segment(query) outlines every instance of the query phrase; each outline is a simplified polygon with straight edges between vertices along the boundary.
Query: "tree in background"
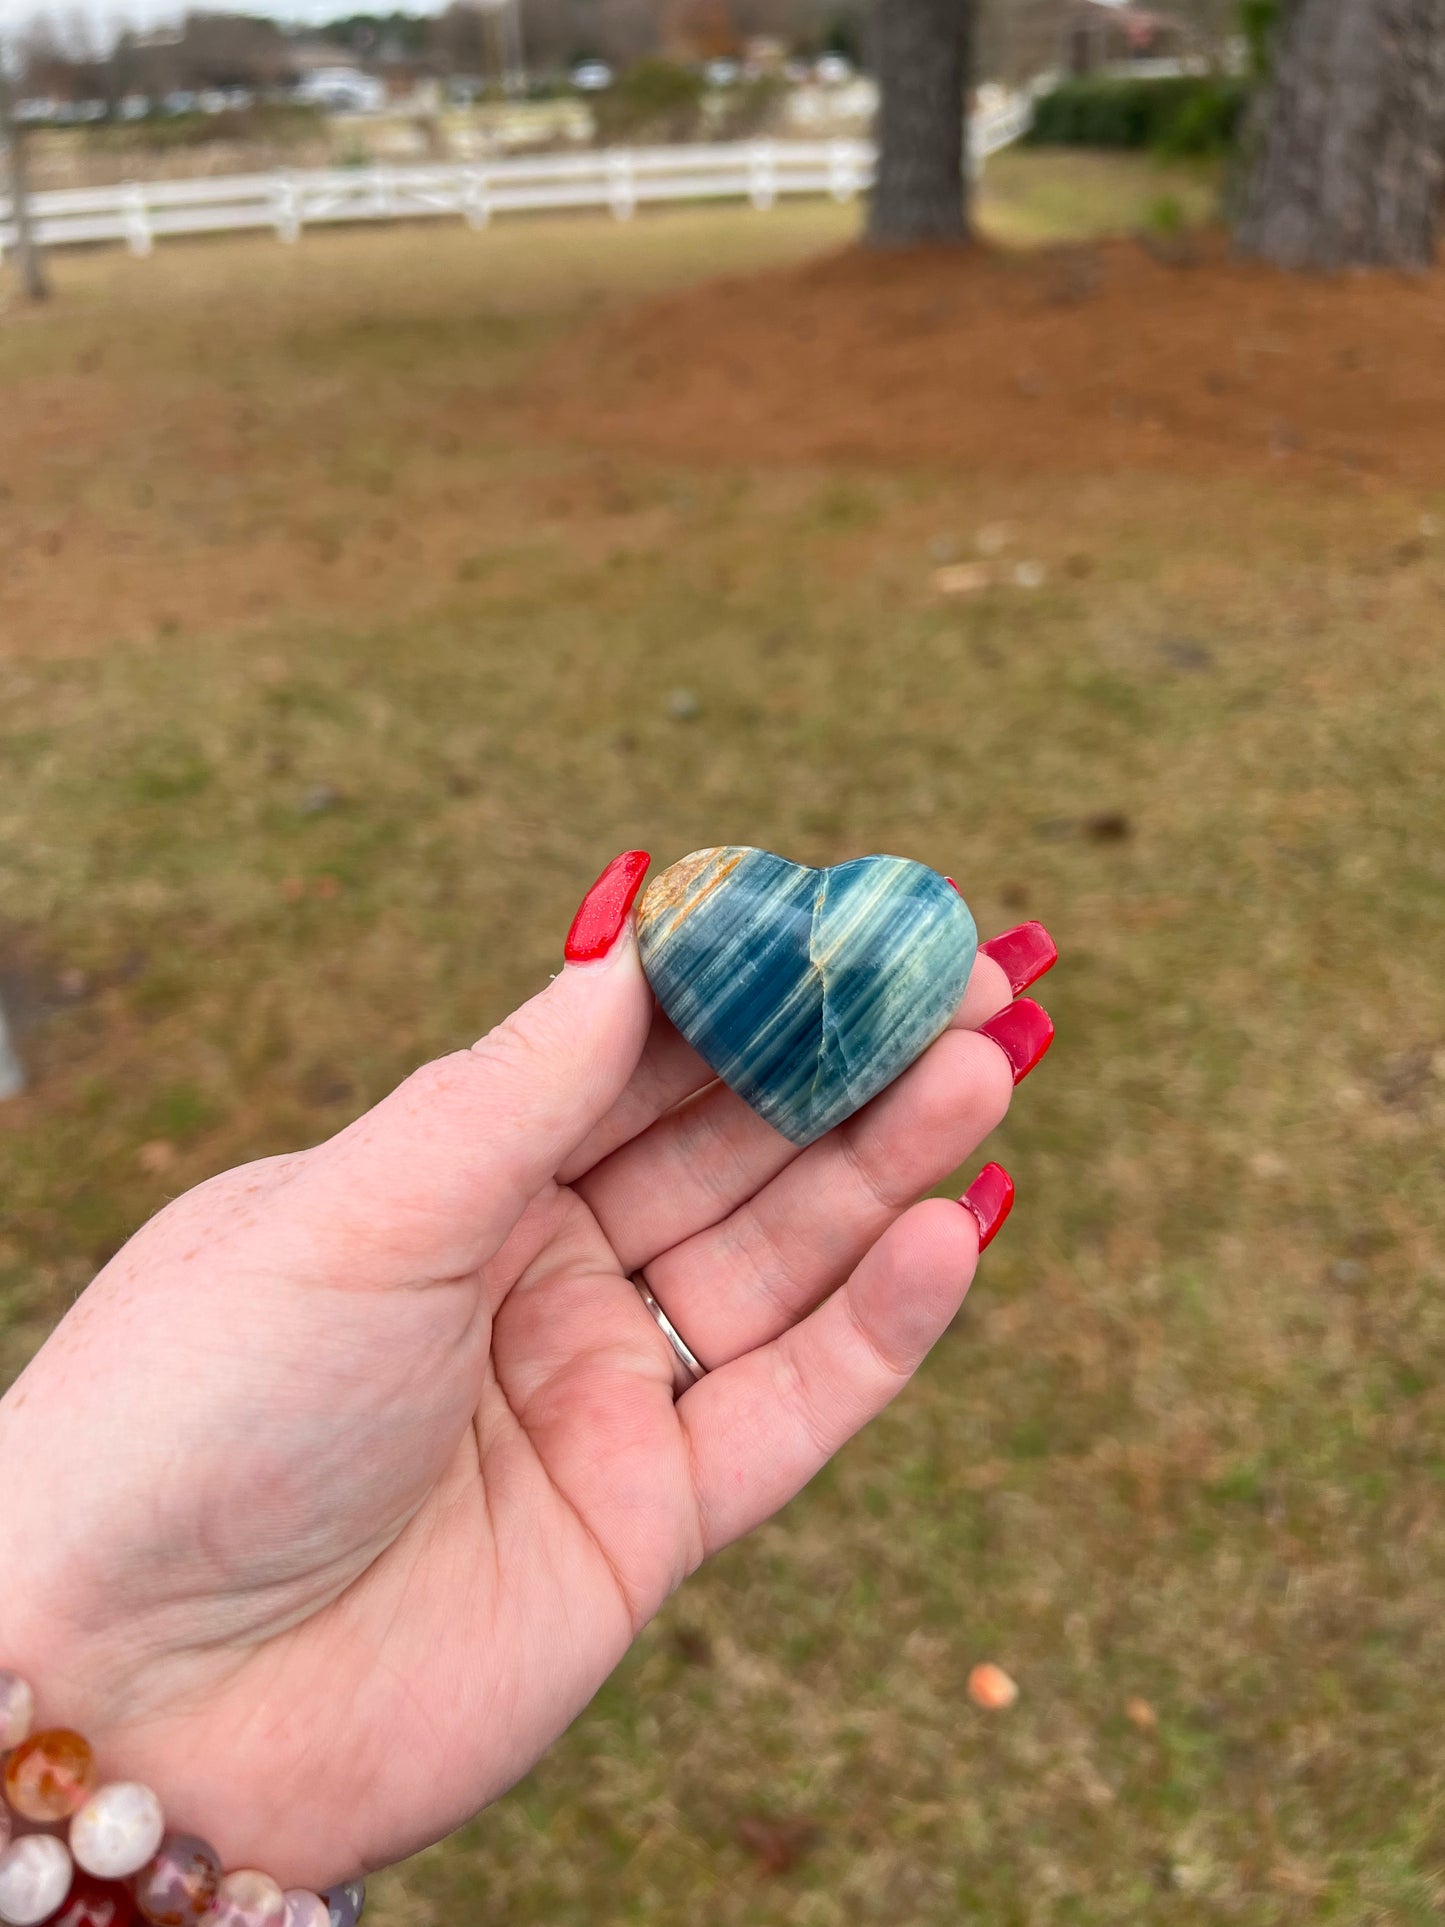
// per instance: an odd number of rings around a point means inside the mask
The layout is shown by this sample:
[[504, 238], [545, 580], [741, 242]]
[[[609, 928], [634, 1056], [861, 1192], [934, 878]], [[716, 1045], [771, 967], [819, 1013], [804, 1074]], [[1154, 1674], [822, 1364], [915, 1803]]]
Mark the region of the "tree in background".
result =
[[871, 52], [881, 95], [877, 118], [877, 173], [869, 211], [867, 235], [871, 244], [886, 246], [965, 241], [970, 233], [965, 143], [974, 0], [877, 0]]
[[870, 0], [661, 0], [521, 0], [530, 63], [540, 72], [560, 72], [585, 56], [605, 59], [620, 70], [640, 59], [666, 52], [680, 37], [698, 46], [701, 58], [713, 52], [735, 53], [753, 35], [779, 39], [803, 54], [837, 50], [856, 57], [864, 39]]
[[523, 26], [530, 62], [540, 72], [562, 72], [583, 58], [601, 58], [620, 68], [658, 51], [656, 0], [523, 0]]
[[1437, 221], [1445, 177], [1445, 4], [1440, 0], [1288, 0], [1274, 29], [1271, 79], [1260, 103], [1235, 239], [1243, 252], [1283, 267], [1331, 270], [1363, 265], [1423, 270], [1435, 261]]

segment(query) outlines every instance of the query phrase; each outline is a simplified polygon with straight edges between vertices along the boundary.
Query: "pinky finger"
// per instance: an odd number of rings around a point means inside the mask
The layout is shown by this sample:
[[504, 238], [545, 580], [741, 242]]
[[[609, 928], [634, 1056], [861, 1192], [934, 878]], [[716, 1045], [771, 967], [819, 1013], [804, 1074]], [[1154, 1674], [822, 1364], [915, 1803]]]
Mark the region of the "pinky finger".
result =
[[769, 1343], [709, 1374], [686, 1393], [677, 1410], [688, 1437], [705, 1551], [710, 1554], [762, 1522], [794, 1496], [851, 1437], [883, 1409], [910, 1379], [957, 1312], [971, 1283], [980, 1250], [1001, 1224], [1012, 1201], [1012, 1187], [999, 1166], [989, 1166], [962, 1201], [926, 1200], [903, 1215], [870, 1250], [844, 1286], [805, 1319]]

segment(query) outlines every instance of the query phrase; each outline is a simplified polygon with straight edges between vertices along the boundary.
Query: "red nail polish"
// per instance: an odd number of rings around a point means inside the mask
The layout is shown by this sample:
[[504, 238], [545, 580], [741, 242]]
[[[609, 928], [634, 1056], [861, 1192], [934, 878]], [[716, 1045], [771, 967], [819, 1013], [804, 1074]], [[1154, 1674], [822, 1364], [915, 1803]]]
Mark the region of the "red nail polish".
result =
[[962, 895], [956, 882], [951, 876], [945, 876], [944, 880], [948, 885], [954, 889], [956, 894]]
[[990, 1244], [1008, 1217], [1015, 1199], [1014, 1183], [1004, 1168], [995, 1161], [985, 1166], [960, 1199], [959, 1203], [973, 1215], [979, 1225], [979, 1249], [980, 1253]]
[[622, 932], [650, 862], [650, 855], [644, 851], [629, 851], [615, 858], [605, 869], [584, 898], [569, 929], [564, 953], [567, 963], [579, 963], [599, 960], [608, 954]]
[[980, 945], [978, 953], [989, 957], [1003, 968], [1013, 993], [1017, 994], [1052, 968], [1058, 957], [1057, 948], [1045, 927], [1037, 921], [1029, 921], [1005, 932]]
[[989, 1038], [1003, 1050], [1013, 1069], [1013, 1080], [1016, 1085], [1034, 1068], [1050, 1046], [1054, 1035], [1054, 1026], [1047, 1012], [1031, 998], [1021, 997], [979, 1027], [979, 1033]]

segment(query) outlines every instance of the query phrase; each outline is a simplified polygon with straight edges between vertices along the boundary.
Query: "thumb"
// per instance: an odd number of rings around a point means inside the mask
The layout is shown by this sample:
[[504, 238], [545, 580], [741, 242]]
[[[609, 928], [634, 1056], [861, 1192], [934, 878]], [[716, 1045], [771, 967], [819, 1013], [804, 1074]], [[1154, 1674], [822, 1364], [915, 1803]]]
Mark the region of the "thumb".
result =
[[374, 1268], [377, 1283], [393, 1281], [398, 1265], [430, 1277], [453, 1278], [479, 1267], [498, 1250], [534, 1197], [547, 1185], [572, 1149], [593, 1130], [621, 1095], [641, 1055], [652, 1017], [652, 997], [638, 959], [632, 912], [650, 857], [635, 850], [615, 858], [586, 895], [568, 934], [563, 969], [547, 986], [470, 1048], [425, 1064], [369, 1112], [306, 1158], [306, 1205], [327, 1228], [327, 1245], [344, 1229], [359, 1235], [360, 1284]]

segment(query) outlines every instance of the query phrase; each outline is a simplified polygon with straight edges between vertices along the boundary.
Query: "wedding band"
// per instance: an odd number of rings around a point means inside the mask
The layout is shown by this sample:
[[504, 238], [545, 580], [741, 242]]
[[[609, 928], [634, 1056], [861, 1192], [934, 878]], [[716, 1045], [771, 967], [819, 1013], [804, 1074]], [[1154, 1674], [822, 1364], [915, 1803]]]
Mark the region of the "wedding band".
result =
[[633, 1274], [631, 1279], [646, 1307], [670, 1345], [673, 1355], [675, 1398], [679, 1397], [706, 1374], [707, 1368], [699, 1361], [678, 1332], [640, 1274]]

